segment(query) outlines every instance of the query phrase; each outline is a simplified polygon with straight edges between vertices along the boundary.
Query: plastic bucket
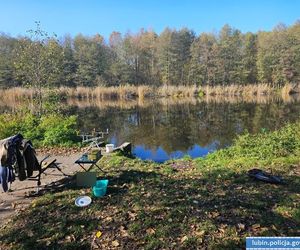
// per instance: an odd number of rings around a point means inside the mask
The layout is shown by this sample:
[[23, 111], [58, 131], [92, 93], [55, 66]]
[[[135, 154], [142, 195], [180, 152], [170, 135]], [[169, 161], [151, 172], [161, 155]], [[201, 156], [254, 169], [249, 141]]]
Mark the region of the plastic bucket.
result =
[[114, 144], [106, 144], [106, 152], [109, 153], [113, 152], [114, 146]]
[[96, 180], [96, 185], [92, 188], [94, 196], [99, 197], [103, 197], [106, 193], [108, 184], [108, 180], [98, 180], [97, 182]]

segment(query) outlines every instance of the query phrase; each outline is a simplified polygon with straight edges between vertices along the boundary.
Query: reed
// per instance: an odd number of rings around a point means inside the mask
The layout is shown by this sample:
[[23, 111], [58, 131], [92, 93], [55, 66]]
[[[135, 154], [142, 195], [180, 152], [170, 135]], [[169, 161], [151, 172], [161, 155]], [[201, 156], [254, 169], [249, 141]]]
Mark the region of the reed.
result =
[[253, 85], [242, 85], [244, 86], [238, 85], [233, 85], [223, 86], [219, 85], [215, 86], [202, 86], [200, 89], [205, 95], [210, 96], [229, 96], [233, 97], [238, 96], [250, 96], [269, 95], [274, 94], [275, 90], [274, 88], [267, 84], [255, 84]]
[[[291, 84], [287, 84], [280, 89], [275, 88], [268, 84], [253, 84], [251, 85], [229, 85], [225, 86], [221, 85], [213, 86], [198, 86], [194, 85], [190, 86], [174, 86], [164, 85], [159, 87], [155, 87], [143, 85], [137, 86], [129, 85], [125, 85], [105, 87], [100, 86], [96, 87], [78, 87], [74, 88], [62, 87], [56, 89], [60, 96], [85, 100], [89, 99], [101, 101], [112, 100], [123, 100], [125, 101], [137, 99], [142, 103], [145, 99], [153, 97], [162, 97], [183, 98], [200, 97], [206, 99], [218, 99], [223, 100], [224, 97], [232, 99], [249, 99], [247, 100], [257, 99], [262, 96], [268, 96], [281, 94], [281, 98], [285, 100], [293, 100], [296, 98], [290, 96], [300, 89], [299, 85], [297, 86]], [[18, 87], [0, 90], [0, 97], [1, 99], [11, 103], [26, 99], [33, 99], [36, 93], [34, 89]]]
[[[188, 104], [194, 105], [200, 102], [209, 103], [228, 103], [232, 104], [245, 103], [249, 103], [264, 104], [276, 102], [281, 101], [285, 103], [289, 103], [300, 102], [300, 95], [291, 95], [283, 98], [279, 95], [256, 95], [240, 96], [210, 95], [206, 95], [200, 98], [194, 97], [185, 97], [181, 98], [175, 97], [147, 98], [143, 98], [129, 99], [126, 100], [122, 99], [104, 99], [104, 100], [97, 98], [83, 98], [73, 97], [68, 98], [63, 102], [68, 106], [76, 106], [80, 108], [90, 107], [93, 106], [103, 110], [110, 108], [131, 109], [137, 107], [141, 107], [146, 108], [152, 105], [161, 104], [162, 106], [166, 105], [170, 107], [173, 105]], [[31, 111], [34, 107], [33, 102], [29, 99], [21, 100], [15, 100], [12, 102], [8, 102], [0, 98], [0, 107], [5, 110], [10, 110], [12, 111], [22, 109], [25, 104]]]
[[281, 94], [282, 98], [288, 98], [292, 95], [299, 94], [300, 92], [300, 84], [294, 84], [288, 83], [286, 84], [285, 84], [281, 90]]
[[168, 85], [164, 85], [162, 86], [157, 88], [156, 93], [156, 95], [164, 97], [191, 97], [196, 96], [199, 90], [199, 88], [198, 87], [194, 85], [190, 86], [182, 86], [184, 85], [176, 86]]

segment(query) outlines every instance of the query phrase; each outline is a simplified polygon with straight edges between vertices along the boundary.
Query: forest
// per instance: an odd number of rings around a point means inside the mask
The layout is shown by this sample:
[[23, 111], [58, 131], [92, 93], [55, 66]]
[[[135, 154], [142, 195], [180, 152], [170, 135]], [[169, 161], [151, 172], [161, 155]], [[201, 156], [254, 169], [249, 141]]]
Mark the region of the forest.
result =
[[74, 87], [117, 86], [126, 84], [155, 86], [172, 85], [196, 86], [209, 85], [244, 85], [260, 83], [267, 83], [278, 88], [287, 83], [298, 83], [300, 79], [300, 22], [298, 21], [290, 27], [280, 23], [271, 31], [260, 31], [256, 33], [243, 33], [239, 30], [226, 25], [218, 32], [196, 34], [188, 28], [176, 29], [165, 28], [159, 35], [152, 30], [141, 29], [138, 33], [126, 33], [112, 32], [108, 40], [99, 34], [88, 36], [79, 34], [74, 37], [68, 35], [58, 38], [54, 35], [49, 35], [38, 27], [36, 31], [31, 31], [25, 36], [14, 37], [0, 32], [0, 88], [8, 88], [18, 86], [25, 86], [33, 82], [39, 81], [48, 86], [57, 87], [61, 86]]

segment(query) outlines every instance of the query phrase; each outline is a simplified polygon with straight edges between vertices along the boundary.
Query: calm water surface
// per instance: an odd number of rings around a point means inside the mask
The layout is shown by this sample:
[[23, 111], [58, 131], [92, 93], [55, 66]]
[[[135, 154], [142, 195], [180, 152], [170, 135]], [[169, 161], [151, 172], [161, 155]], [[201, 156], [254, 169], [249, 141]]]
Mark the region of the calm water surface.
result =
[[133, 143], [133, 151], [134, 155], [144, 160], [148, 159], [158, 162], [162, 162], [172, 158], [180, 158], [185, 155], [189, 155], [193, 158], [203, 156], [217, 149], [223, 148], [232, 144], [237, 135], [242, 133], [246, 130], [251, 133], [256, 133], [262, 130], [274, 130], [280, 128], [287, 122], [293, 122], [300, 118], [300, 103], [293, 103], [287, 104], [280, 101], [266, 104], [241, 103], [237, 104], [223, 103], [205, 103], [201, 102], [182, 104], [177, 104], [167, 105], [154, 102], [146, 107], [141, 107], [137, 105], [129, 108], [99, 108], [95, 106], [91, 106], [82, 108], [75, 106], [70, 107], [68, 113], [78, 115], [80, 120], [79, 127], [82, 132], [91, 132], [94, 128], [98, 131], [108, 128], [110, 132], [107, 139], [112, 143], [119, 145], [126, 141]]

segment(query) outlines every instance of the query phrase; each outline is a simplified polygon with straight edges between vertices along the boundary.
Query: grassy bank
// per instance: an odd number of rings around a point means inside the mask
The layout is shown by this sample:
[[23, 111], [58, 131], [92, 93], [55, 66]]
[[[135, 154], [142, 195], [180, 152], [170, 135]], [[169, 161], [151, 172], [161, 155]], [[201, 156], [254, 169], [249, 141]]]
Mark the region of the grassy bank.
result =
[[[94, 199], [92, 204], [87, 208], [81, 209], [74, 206], [74, 199], [79, 195], [90, 194], [90, 189], [78, 189], [71, 182], [64, 188], [50, 192], [34, 201], [28, 209], [21, 212], [0, 231], [1, 248], [22, 249], [91, 249], [110, 249], [244, 249], [246, 236], [295, 236], [300, 234], [300, 122], [292, 125], [288, 125], [275, 132], [266, 132], [256, 135], [245, 134], [237, 139], [232, 147], [209, 154], [206, 158], [192, 159], [186, 158], [161, 164], [132, 159], [116, 154], [102, 158], [98, 164], [107, 172], [106, 176], [110, 181], [108, 193], [104, 198]], [[287, 182], [283, 185], [274, 185], [252, 180], [246, 174], [248, 170], [255, 167], [270, 170], [275, 174], [281, 175]], [[104, 177], [102, 172], [98, 177]]]

